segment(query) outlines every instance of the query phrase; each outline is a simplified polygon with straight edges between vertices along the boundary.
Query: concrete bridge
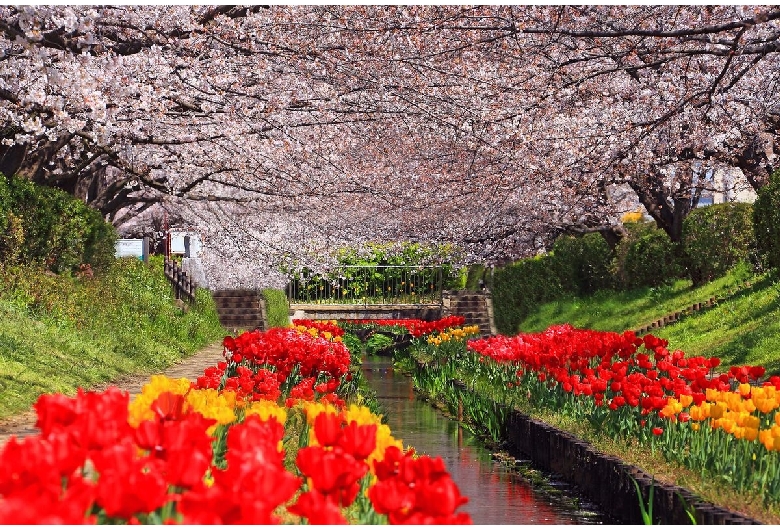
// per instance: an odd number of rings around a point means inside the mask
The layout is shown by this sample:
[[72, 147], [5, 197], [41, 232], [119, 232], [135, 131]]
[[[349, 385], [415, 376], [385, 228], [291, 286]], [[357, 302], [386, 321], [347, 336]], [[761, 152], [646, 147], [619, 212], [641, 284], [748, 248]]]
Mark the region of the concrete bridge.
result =
[[[492, 299], [489, 292], [459, 291], [443, 291], [441, 303], [429, 304], [303, 304], [297, 303], [289, 304], [290, 319], [335, 320], [388, 319], [416, 319], [430, 321], [453, 315], [463, 316], [466, 320], [466, 325], [479, 325], [483, 335], [496, 333], [493, 316]], [[268, 329], [265, 302], [260, 291], [246, 290], [221, 290], [212, 292], [223, 327], [236, 330]]]

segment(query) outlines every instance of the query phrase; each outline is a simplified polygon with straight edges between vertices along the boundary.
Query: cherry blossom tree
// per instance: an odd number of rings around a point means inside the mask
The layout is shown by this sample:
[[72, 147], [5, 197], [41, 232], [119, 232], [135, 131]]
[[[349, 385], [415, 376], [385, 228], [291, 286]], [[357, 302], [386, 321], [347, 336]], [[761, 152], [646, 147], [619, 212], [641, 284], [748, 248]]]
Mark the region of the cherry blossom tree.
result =
[[600, 231], [614, 243], [622, 233], [614, 189], [630, 189], [669, 236], [678, 239], [683, 219], [711, 184], [711, 172], [720, 167], [738, 167], [757, 189], [777, 166], [779, 110], [777, 106], [780, 9], [773, 6], [276, 6], [149, 7], [0, 6], [0, 171], [65, 189], [97, 208], [120, 229], [146, 224], [166, 210], [203, 236], [213, 286], [283, 284], [277, 267], [293, 261], [313, 268], [329, 266], [333, 248], [375, 241], [451, 242], [462, 248], [465, 261], [496, 261], [543, 252], [560, 233]]

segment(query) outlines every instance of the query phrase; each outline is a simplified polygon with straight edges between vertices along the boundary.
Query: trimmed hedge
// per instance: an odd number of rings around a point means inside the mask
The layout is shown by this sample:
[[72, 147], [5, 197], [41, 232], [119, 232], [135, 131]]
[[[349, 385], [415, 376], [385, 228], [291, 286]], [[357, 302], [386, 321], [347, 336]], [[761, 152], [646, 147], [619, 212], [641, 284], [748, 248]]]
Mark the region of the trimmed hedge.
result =
[[753, 208], [751, 204], [741, 203], [723, 203], [696, 209], [692, 211], [684, 221], [681, 244], [686, 254], [685, 260], [688, 270], [688, 274], [694, 285], [703, 284], [723, 275], [740, 261], [748, 261], [755, 248], [755, 238], [753, 230]]
[[771, 266], [780, 266], [780, 172], [774, 178], [775, 187], [763, 192], [766, 213], [756, 213], [757, 206], [743, 203], [727, 203], [696, 209], [685, 219], [681, 243], [677, 244], [671, 241], [666, 233], [651, 222], [624, 224], [628, 234], [618, 245], [613, 254], [602, 235], [594, 233], [579, 237], [565, 235], [556, 239], [552, 251], [544, 256], [522, 260], [510, 266], [496, 269], [492, 291], [496, 326], [502, 334], [516, 334], [519, 325], [538, 305], [566, 296], [586, 296], [605, 289], [629, 290], [645, 287], [657, 287], [688, 277], [697, 285], [718, 278], [739, 263], [750, 261], [756, 249], [751, 219], [765, 237], [765, 253], [775, 252]]
[[551, 254], [525, 259], [510, 265], [495, 270], [493, 281], [492, 298], [495, 324], [500, 334], [513, 335], [517, 333], [519, 324], [539, 305], [557, 298], [564, 294], [559, 277], [555, 269]]
[[589, 294], [612, 287], [613, 283], [610, 266], [612, 261], [612, 254], [607, 243], [600, 234], [592, 233], [580, 237], [570, 236], [562, 236], [557, 239], [551, 252], [545, 255], [524, 259], [508, 266], [495, 269], [491, 289], [493, 302], [495, 323], [499, 332], [505, 334], [517, 334], [519, 324], [540, 305], [563, 296]]
[[288, 327], [290, 323], [289, 314], [289, 305], [287, 297], [284, 291], [279, 289], [266, 288], [261, 291], [261, 295], [265, 301], [267, 322], [268, 328], [277, 327]]
[[113, 262], [115, 253], [116, 231], [113, 226], [104, 221], [100, 213], [63, 191], [37, 185], [25, 179], [17, 177], [8, 178], [0, 175], [0, 244], [0, 262], [8, 264], [34, 264], [43, 266], [56, 273], [76, 271], [81, 264], [89, 264], [95, 269], [105, 269]]
[[640, 287], [654, 287], [666, 284], [684, 276], [684, 267], [679, 256], [680, 250], [678, 245], [671, 241], [666, 232], [656, 227], [651, 223], [637, 223], [630, 225], [625, 225], [629, 233], [618, 245], [616, 249], [612, 267], [616, 288], [629, 290]]
[[652, 287], [663, 285], [678, 278], [682, 275], [683, 269], [677, 257], [678, 250], [665, 231], [658, 230], [643, 236], [630, 244], [624, 265], [627, 282], [626, 287], [630, 289], [647, 286]]
[[780, 169], [771, 175], [769, 183], [758, 190], [756, 200], [753, 206], [752, 217], [754, 228], [754, 235], [759, 253], [769, 267], [780, 268]]
[[612, 287], [613, 283], [610, 267], [612, 259], [612, 253], [604, 237], [597, 233], [591, 233], [578, 237], [565, 235], [557, 238], [553, 246], [552, 253], [554, 266], [560, 279], [562, 290], [579, 296], [589, 294]]

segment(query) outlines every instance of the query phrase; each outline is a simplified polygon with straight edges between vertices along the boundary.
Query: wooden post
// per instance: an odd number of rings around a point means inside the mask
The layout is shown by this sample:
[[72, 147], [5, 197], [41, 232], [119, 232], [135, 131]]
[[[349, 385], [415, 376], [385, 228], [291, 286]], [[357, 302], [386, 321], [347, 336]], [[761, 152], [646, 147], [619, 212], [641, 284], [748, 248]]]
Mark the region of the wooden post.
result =
[[149, 251], [149, 236], [144, 236], [142, 242], [142, 251], [143, 259], [144, 263], [148, 263]]

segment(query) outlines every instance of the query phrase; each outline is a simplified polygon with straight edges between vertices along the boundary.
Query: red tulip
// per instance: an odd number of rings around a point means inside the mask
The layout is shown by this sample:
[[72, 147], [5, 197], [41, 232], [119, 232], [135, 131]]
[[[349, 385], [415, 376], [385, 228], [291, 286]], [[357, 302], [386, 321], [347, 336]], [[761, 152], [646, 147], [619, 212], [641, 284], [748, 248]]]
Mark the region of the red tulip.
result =
[[110, 447], [92, 457], [99, 474], [96, 490], [97, 501], [109, 517], [128, 519], [135, 514], [152, 512], [166, 504], [168, 484], [162, 475], [158, 466], [149, 458], [136, 459], [136, 449], [133, 443], [127, 442]]
[[72, 424], [77, 418], [76, 405], [76, 400], [60, 393], [56, 394], [41, 395], [34, 405], [37, 415], [37, 420], [35, 426], [39, 428], [43, 437], [48, 436], [56, 426], [62, 427], [66, 427]]
[[376, 442], [377, 424], [360, 425], [353, 421], [342, 429], [338, 444], [346, 452], [350, 454], [357, 460], [365, 460], [373, 452], [376, 447]]
[[316, 490], [312, 490], [301, 494], [296, 503], [288, 508], [288, 512], [307, 518], [309, 524], [320, 525], [342, 525], [348, 523], [342, 514], [339, 505], [331, 501], [327, 496]]
[[[296, 459], [296, 465], [301, 472], [311, 479], [314, 488], [324, 494], [341, 497], [339, 490], [348, 489], [367, 473], [369, 468], [365, 462], [355, 460], [353, 456], [343, 452], [340, 448], [333, 450], [327, 450], [319, 446], [309, 446], [299, 450]], [[351, 504], [352, 499], [343, 505]]]
[[325, 446], [334, 446], [338, 440], [341, 433], [342, 418], [341, 415], [331, 412], [322, 412], [314, 419], [314, 430], [316, 438], [320, 445]]

